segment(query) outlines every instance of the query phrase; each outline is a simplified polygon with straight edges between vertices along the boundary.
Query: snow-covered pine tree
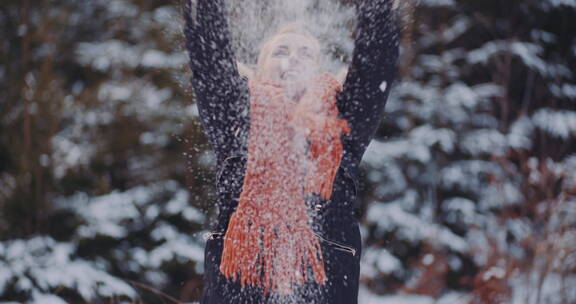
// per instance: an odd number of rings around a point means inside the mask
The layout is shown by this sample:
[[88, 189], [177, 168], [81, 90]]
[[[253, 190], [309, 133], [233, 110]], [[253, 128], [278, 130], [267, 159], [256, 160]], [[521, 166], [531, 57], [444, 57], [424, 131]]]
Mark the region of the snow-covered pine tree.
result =
[[576, 149], [575, 74], [575, 31], [576, 3], [569, 1], [451, 1], [423, 0], [404, 7], [410, 12], [404, 32], [409, 38], [403, 45], [402, 77], [387, 108], [386, 120], [365, 158], [365, 175], [370, 190], [365, 198], [366, 247], [364, 259], [364, 281], [371, 293], [384, 294], [400, 290], [438, 298], [451, 292], [472, 292], [471, 303], [492, 303], [499, 301], [522, 303], [568, 303], [576, 299], [576, 294], [566, 286], [574, 285], [576, 235], [574, 221], [576, 214], [574, 158]]
[[162, 302], [159, 295], [122, 279], [127, 279], [150, 286], [185, 301], [196, 300], [200, 294], [203, 254], [202, 232], [206, 215], [200, 210], [209, 206], [213, 189], [209, 188], [213, 164], [197, 120], [197, 112], [189, 94], [186, 74], [187, 56], [182, 48], [179, 6], [155, 1], [69, 1], [45, 2], [25, 1], [3, 1], [0, 10], [0, 30], [3, 42], [0, 46], [0, 87], [3, 96], [0, 117], [0, 302], [41, 303], [122, 303], [124, 298], [151, 303]]
[[[80, 1], [63, 0], [51, 5], [26, 0], [6, 0], [0, 8], [0, 31], [4, 39], [0, 46], [0, 88], [3, 98], [0, 115], [0, 301], [43, 303], [102, 303], [112, 299], [140, 298], [145, 304], [159, 302], [159, 296], [124, 282], [118, 276], [151, 285], [184, 301], [198, 298], [201, 286], [202, 243], [197, 234], [208, 217], [197, 210], [209, 207], [212, 159], [198, 124], [196, 110], [187, 91], [186, 54], [180, 49], [179, 7], [146, 0]], [[441, 297], [448, 303], [463, 302], [450, 291], [462, 292], [479, 301], [492, 302], [503, 297], [518, 303], [567, 303], [574, 301], [573, 274], [575, 267], [574, 201], [576, 178], [575, 134], [576, 70], [575, 3], [567, 0], [532, 0], [526, 1], [416, 0], [408, 2], [401, 76], [387, 108], [387, 118], [365, 159], [364, 236], [362, 303], [386, 303], [386, 294], [399, 290], [424, 295], [417, 302], [432, 302], [431, 297]], [[336, 35], [329, 37], [333, 52], [345, 57], [351, 50], [351, 40]], [[189, 152], [189, 167], [183, 166], [183, 151]], [[406, 295], [401, 302], [411, 303]]]

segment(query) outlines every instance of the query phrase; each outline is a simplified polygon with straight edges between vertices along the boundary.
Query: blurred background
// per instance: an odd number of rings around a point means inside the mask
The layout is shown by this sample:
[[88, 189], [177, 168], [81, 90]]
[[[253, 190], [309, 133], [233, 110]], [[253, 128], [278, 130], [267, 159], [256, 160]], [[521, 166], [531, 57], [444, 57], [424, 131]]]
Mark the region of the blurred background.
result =
[[[0, 303], [169, 303], [198, 301], [202, 291], [204, 233], [215, 212], [214, 158], [202, 129], [189, 83], [190, 74], [181, 29], [180, 1], [173, 0], [1, 0], [0, 15]], [[398, 6], [402, 19], [400, 71], [381, 126], [364, 159], [358, 188], [364, 249], [362, 254], [360, 304], [427, 303], [576, 303], [576, 67], [576, 0], [401, 0]], [[316, 3], [331, 3], [332, 26], [341, 26], [344, 35], [319, 35], [330, 46], [328, 52], [341, 66], [350, 60], [354, 22], [352, 0], [310, 0]], [[227, 1], [239, 58], [250, 64], [255, 48], [241, 48], [269, 27], [265, 21], [246, 33], [241, 11], [249, 0]], [[267, 8], [267, 1], [251, 1]], [[333, 28], [326, 22], [325, 32]]]

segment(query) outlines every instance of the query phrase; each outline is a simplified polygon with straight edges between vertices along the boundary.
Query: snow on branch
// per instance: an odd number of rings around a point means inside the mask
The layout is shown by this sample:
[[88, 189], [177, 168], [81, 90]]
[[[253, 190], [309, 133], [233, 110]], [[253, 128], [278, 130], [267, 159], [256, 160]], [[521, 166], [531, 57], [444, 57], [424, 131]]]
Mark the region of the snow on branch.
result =
[[371, 142], [364, 156], [363, 160], [372, 166], [377, 167], [382, 167], [386, 162], [403, 158], [415, 160], [422, 162], [428, 162], [431, 158], [431, 147], [437, 144], [442, 151], [451, 152], [455, 146], [456, 135], [452, 130], [445, 128], [435, 129], [428, 125], [424, 125], [412, 130], [408, 136], [408, 139], [396, 140], [383, 142], [375, 140]]
[[185, 52], [180, 52], [171, 54], [167, 54], [161, 51], [153, 49], [145, 49], [130, 45], [123, 41], [111, 39], [103, 42], [85, 42], [78, 45], [76, 52], [79, 62], [84, 65], [89, 66], [98, 71], [107, 71], [113, 67], [116, 69], [120, 67], [133, 68], [139, 67], [148, 68], [179, 68], [186, 65], [188, 59]]
[[467, 61], [472, 64], [487, 64], [490, 59], [495, 56], [504, 53], [511, 53], [517, 57], [528, 67], [540, 73], [542, 76], [551, 78], [556, 77], [572, 77], [572, 71], [567, 67], [563, 65], [544, 61], [542, 58], [543, 50], [542, 46], [534, 43], [502, 40], [494, 40], [486, 43], [479, 48], [470, 51], [467, 58]]
[[376, 278], [379, 273], [389, 274], [398, 271], [402, 270], [402, 265], [401, 261], [386, 249], [376, 247], [372, 246], [368, 246], [367, 248], [363, 249], [363, 257], [361, 261], [361, 276], [372, 278]]
[[453, 0], [419, 0], [418, 3], [419, 5], [423, 6], [436, 7], [440, 7], [444, 6], [446, 7], [455, 6], [456, 4], [457, 3]]
[[506, 136], [497, 130], [493, 129], [480, 129], [467, 133], [459, 143], [461, 149], [471, 155], [476, 156], [484, 154], [485, 155], [502, 155], [505, 153], [507, 146], [507, 140]]
[[509, 147], [514, 148], [520, 148], [529, 149], [532, 145], [532, 134], [534, 129], [534, 125], [528, 117], [524, 116], [513, 122], [510, 128], [509, 133], [505, 136]]
[[367, 212], [367, 219], [368, 223], [375, 224], [381, 232], [396, 230], [398, 235], [403, 239], [413, 242], [426, 241], [436, 246], [445, 246], [450, 248], [455, 251], [461, 252], [466, 250], [468, 246], [465, 240], [451, 232], [449, 229], [440, 225], [428, 222], [418, 216], [405, 211], [401, 206], [405, 204], [401, 200], [389, 203], [373, 202], [370, 204]]
[[448, 189], [452, 188], [474, 193], [483, 189], [488, 185], [487, 178], [491, 175], [501, 176], [503, 173], [501, 168], [493, 162], [481, 160], [465, 160], [453, 162], [440, 171], [440, 182], [442, 186]]
[[540, 6], [545, 9], [547, 10], [556, 9], [571, 8], [576, 9], [576, 1], [570, 0], [545, 0], [540, 2]]
[[[59, 207], [64, 209], [71, 208], [78, 211], [85, 223], [77, 232], [79, 237], [86, 238], [102, 235], [117, 238], [124, 238], [130, 231], [130, 225], [125, 224], [129, 221], [140, 222], [145, 218], [153, 221], [160, 213], [175, 214], [181, 214], [186, 220], [197, 223], [204, 223], [205, 217], [203, 213], [188, 204], [188, 191], [179, 188], [178, 184], [174, 181], [165, 181], [142, 186], [138, 186], [123, 192], [117, 191], [97, 197], [89, 197], [82, 192], [72, 197], [60, 200]], [[160, 207], [153, 200], [164, 192], [172, 193], [172, 199]]]
[[451, 218], [455, 215], [463, 222], [466, 224], [479, 224], [480, 217], [476, 210], [476, 206], [475, 202], [469, 199], [461, 197], [454, 197], [443, 201], [442, 206], [443, 212], [446, 212], [448, 221], [451, 222], [456, 222], [456, 218]]
[[51, 238], [38, 236], [28, 240], [9, 241], [0, 243], [0, 293], [4, 292], [8, 285], [13, 283], [18, 290], [33, 293], [34, 303], [42, 304], [49, 303], [67, 303], [52, 293], [57, 289], [64, 288], [77, 291], [85, 301], [89, 301], [98, 296], [125, 296], [136, 299], [137, 295], [134, 289], [123, 281], [106, 273], [102, 267], [96, 263], [72, 258], [73, 254], [76, 249], [75, 244], [58, 242]]
[[535, 126], [551, 135], [566, 139], [576, 136], [576, 112], [565, 110], [555, 110], [553, 109], [545, 108], [537, 111], [533, 114], [532, 119]]
[[559, 85], [557, 84], [552, 84], [548, 86], [550, 90], [554, 96], [559, 98], [572, 100], [576, 100], [576, 84], [564, 83]]

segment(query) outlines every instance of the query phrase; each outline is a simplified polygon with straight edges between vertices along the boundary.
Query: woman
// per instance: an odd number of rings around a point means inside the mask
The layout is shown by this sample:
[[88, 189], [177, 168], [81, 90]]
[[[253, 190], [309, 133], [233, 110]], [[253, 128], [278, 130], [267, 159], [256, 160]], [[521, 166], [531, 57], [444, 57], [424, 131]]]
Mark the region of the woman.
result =
[[193, 77], [192, 82], [203, 126], [216, 155], [219, 168], [217, 180], [219, 215], [205, 246], [205, 287], [201, 303], [357, 303], [361, 242], [356, 215], [356, 178], [360, 161], [379, 124], [395, 73], [398, 50], [398, 36], [392, 9], [392, 0], [357, 0], [358, 23], [353, 59], [343, 86], [330, 74], [322, 73], [319, 64], [320, 44], [312, 35], [301, 29], [285, 29], [268, 40], [261, 49], [255, 73], [249, 78], [241, 76], [231, 46], [222, 0], [198, 0], [195, 20], [189, 2], [185, 8], [185, 35]]

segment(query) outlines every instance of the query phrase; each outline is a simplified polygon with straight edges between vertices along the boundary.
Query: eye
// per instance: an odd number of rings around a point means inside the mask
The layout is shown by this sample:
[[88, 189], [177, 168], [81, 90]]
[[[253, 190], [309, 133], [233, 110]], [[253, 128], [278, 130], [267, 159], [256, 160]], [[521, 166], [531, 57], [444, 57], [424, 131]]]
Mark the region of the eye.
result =
[[279, 47], [281, 48], [277, 48], [272, 54], [273, 57], [280, 57], [287, 56], [289, 53], [288, 49], [283, 47]]
[[311, 50], [307, 48], [302, 48], [299, 53], [302, 58], [310, 59], [314, 59], [315, 57]]

